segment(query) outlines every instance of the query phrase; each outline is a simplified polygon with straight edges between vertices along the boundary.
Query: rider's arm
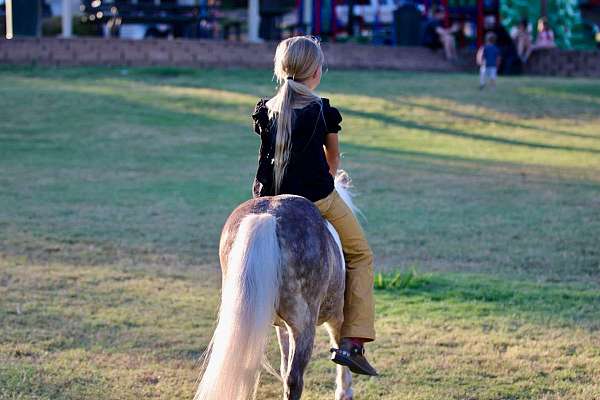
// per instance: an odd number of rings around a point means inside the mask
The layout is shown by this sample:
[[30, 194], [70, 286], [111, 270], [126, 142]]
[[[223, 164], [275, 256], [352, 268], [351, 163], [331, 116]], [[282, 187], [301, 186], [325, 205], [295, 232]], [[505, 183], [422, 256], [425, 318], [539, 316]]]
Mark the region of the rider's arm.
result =
[[325, 137], [325, 141], [324, 148], [326, 159], [329, 166], [329, 170], [331, 175], [335, 177], [337, 171], [339, 167], [340, 161], [340, 156], [338, 136], [337, 134], [327, 134]]

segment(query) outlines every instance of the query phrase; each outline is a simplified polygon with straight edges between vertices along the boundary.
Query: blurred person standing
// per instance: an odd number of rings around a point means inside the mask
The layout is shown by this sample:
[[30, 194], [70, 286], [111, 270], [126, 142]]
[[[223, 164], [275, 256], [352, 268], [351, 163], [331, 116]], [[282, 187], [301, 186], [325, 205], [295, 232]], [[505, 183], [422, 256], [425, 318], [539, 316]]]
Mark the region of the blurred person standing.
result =
[[456, 59], [456, 41], [454, 35], [460, 29], [459, 25], [455, 23], [448, 27], [445, 26], [446, 18], [446, 13], [444, 7], [436, 7], [433, 12], [432, 17], [426, 24], [422, 41], [424, 45], [434, 50], [441, 47], [444, 49], [444, 55], [447, 60], [451, 61]]
[[483, 90], [489, 81], [492, 88], [496, 86], [497, 73], [501, 60], [500, 51], [496, 45], [496, 34], [492, 32], [488, 32], [485, 37], [485, 45], [480, 47], [477, 53], [477, 62], [480, 67], [480, 90]]
[[517, 50], [518, 55], [522, 62], [526, 63], [533, 49], [532, 42], [532, 38], [529, 25], [527, 18], [522, 18], [518, 25], [512, 34], [513, 39], [516, 44]]
[[556, 48], [554, 33], [549, 24], [547, 18], [544, 17], [539, 19], [537, 27], [538, 31], [537, 37], [534, 45], [533, 50], [541, 49]]

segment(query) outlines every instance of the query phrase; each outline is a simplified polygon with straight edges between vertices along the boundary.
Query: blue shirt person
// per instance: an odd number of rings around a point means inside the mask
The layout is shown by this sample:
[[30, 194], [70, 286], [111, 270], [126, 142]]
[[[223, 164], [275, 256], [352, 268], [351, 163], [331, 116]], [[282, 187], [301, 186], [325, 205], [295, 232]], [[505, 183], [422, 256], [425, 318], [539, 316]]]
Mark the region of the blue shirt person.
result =
[[485, 45], [478, 50], [477, 57], [477, 62], [480, 67], [480, 89], [482, 90], [487, 84], [489, 82], [491, 87], [495, 88], [497, 76], [497, 71], [501, 58], [500, 51], [496, 45], [496, 35], [492, 32], [487, 32], [485, 39]]

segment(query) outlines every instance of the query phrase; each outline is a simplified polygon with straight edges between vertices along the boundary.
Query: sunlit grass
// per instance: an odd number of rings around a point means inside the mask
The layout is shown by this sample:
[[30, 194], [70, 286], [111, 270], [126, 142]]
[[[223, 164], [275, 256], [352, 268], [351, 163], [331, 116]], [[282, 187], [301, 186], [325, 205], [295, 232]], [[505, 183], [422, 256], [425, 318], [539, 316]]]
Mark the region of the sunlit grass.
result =
[[[600, 83], [583, 79], [501, 78], [496, 92], [478, 92], [476, 76], [362, 71], [334, 71], [326, 75], [320, 89], [343, 114], [342, 163], [355, 180], [357, 202], [368, 218], [364, 224], [382, 280], [376, 293], [378, 341], [367, 349], [383, 377], [356, 380], [357, 399], [595, 399], [600, 391], [599, 312], [600, 238]], [[210, 338], [219, 298], [218, 240], [222, 223], [234, 207], [249, 197], [259, 143], [248, 118], [258, 97], [273, 93], [270, 71], [167, 69], [50, 69], [0, 68], [0, 399], [191, 398], [198, 369], [196, 362]], [[321, 332], [307, 376], [306, 399], [332, 399], [334, 375], [325, 333]], [[280, 398], [280, 385], [266, 375], [259, 399]], [[277, 364], [276, 347], [272, 344], [270, 358]]]
[[[197, 359], [210, 338], [218, 298], [216, 277], [207, 271], [173, 273], [122, 266], [78, 267], [53, 263], [49, 265], [20, 265], [18, 260], [3, 260], [0, 291], [3, 300], [0, 316], [4, 324], [0, 337], [0, 396], [12, 398], [16, 395], [46, 398], [85, 398], [89, 397], [134, 399], [140, 397], [169, 398], [190, 397], [198, 370]], [[599, 389], [600, 354], [599, 329], [600, 292], [585, 287], [523, 283], [462, 275], [417, 274], [405, 288], [377, 292], [378, 342], [369, 348], [383, 376], [375, 380], [356, 378], [356, 387], [362, 398], [413, 399], [465, 398], [491, 399], [499, 397], [540, 398], [547, 393], [559, 398], [588, 398]], [[306, 399], [330, 399], [333, 387], [333, 367], [327, 359], [327, 338], [321, 329], [307, 379]], [[278, 397], [280, 386], [272, 377], [265, 377], [261, 392], [266, 398]], [[277, 363], [276, 348], [272, 344], [271, 359]]]

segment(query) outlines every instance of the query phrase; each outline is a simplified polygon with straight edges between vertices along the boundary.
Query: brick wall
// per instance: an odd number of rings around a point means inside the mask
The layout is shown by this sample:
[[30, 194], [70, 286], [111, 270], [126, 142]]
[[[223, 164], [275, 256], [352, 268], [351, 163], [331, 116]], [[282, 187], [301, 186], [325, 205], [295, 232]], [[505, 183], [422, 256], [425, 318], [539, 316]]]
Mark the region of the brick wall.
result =
[[585, 77], [593, 77], [600, 78], [600, 51], [569, 51], [554, 49], [547, 49], [543, 50], [538, 50], [533, 52], [524, 70], [527, 74], [552, 76]]
[[[144, 40], [140, 41], [96, 38], [78, 38], [72, 39], [50, 38], [32, 39], [21, 38], [9, 40], [0, 40], [0, 63], [22, 65], [73, 66], [99, 65], [120, 66], [171, 66], [194, 67], [239, 67], [272, 68], [275, 43], [254, 44], [213, 40]], [[445, 61], [441, 51], [433, 52], [425, 48], [397, 48], [350, 44], [333, 44], [323, 43], [329, 67], [336, 69], [388, 69], [414, 71], [476, 71], [471, 53], [465, 58], [468, 62], [452, 64]], [[600, 77], [600, 51], [590, 52], [550, 50], [541, 50], [533, 53], [525, 69], [526, 73], [538, 75]]]
[[[74, 66], [97, 65], [124, 66], [174, 66], [197, 67], [258, 67], [271, 68], [275, 49], [275, 43], [254, 44], [213, 40], [169, 40], [151, 39], [138, 41], [130, 40], [91, 38], [79, 38], [71, 39], [53, 38], [31, 39], [20, 38], [9, 40], [0, 40], [0, 63], [22, 65], [32, 64], [54, 66]], [[349, 44], [332, 44], [324, 43], [323, 46], [329, 67], [342, 69], [355, 68], [374, 68], [421, 71], [440, 71], [457, 70], [456, 67], [444, 61], [441, 52], [434, 53], [425, 48], [396, 48]]]

